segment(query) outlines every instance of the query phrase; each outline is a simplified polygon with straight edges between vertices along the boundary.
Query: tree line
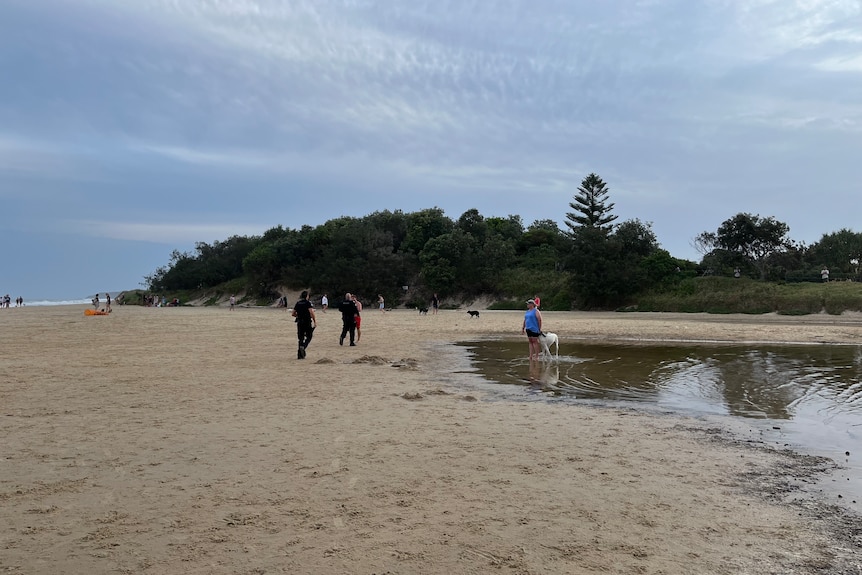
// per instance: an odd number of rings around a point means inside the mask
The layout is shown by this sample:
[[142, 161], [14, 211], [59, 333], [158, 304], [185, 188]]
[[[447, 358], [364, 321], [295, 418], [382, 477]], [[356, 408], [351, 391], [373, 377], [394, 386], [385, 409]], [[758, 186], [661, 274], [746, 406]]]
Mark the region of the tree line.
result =
[[607, 185], [596, 173], [584, 179], [569, 204], [563, 231], [553, 219], [536, 220], [526, 227], [520, 216], [486, 217], [472, 208], [453, 221], [438, 207], [408, 213], [387, 210], [360, 217], [340, 217], [318, 225], [291, 229], [278, 225], [257, 236], [235, 236], [210, 244], [198, 242], [193, 252], [172, 251], [170, 262], [145, 278], [150, 291], [161, 293], [202, 292], [230, 283], [259, 298], [278, 298], [280, 286], [309, 288], [313, 293], [339, 294], [349, 291], [371, 297], [377, 294], [404, 305], [425, 305], [434, 292], [442, 298], [487, 296], [518, 299], [540, 292], [544, 309], [611, 309], [635, 302], [639, 293], [672, 288], [682, 281], [700, 276], [737, 274], [768, 281], [818, 281], [821, 267], [828, 266], [836, 279], [858, 279], [858, 263], [862, 256], [862, 235], [845, 229], [825, 235], [810, 247], [789, 239], [789, 226], [772, 218], [740, 213], [723, 222], [715, 232], [702, 232], [693, 242], [703, 257], [699, 263], [676, 258], [660, 246], [650, 224], [636, 219], [617, 222]]

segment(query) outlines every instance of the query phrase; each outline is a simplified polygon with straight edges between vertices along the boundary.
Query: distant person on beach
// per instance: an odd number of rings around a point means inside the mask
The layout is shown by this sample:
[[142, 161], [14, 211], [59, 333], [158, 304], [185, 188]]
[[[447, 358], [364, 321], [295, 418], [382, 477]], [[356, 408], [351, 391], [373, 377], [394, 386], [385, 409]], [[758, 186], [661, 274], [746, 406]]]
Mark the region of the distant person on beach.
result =
[[432, 307], [433, 311], [432, 314], [436, 315], [438, 312], [439, 303], [439, 299], [437, 293], [434, 293], [431, 300]]
[[355, 294], [352, 294], [352, 300], [356, 306], [357, 312], [354, 318], [356, 326], [356, 342], [360, 341], [361, 337], [361, 318], [362, 304], [358, 299]]
[[112, 311], [111, 308], [111, 299], [110, 294], [106, 292], [105, 297], [106, 295], [106, 300], [105, 311], [109, 313]]
[[378, 300], [379, 310], [382, 312], [386, 311], [385, 310], [385, 304], [383, 296], [380, 294], [378, 294]]
[[236, 303], [236, 299], [235, 295], [231, 295], [229, 299], [229, 311], [233, 311]]
[[100, 305], [100, 301], [99, 296], [100, 295], [96, 294], [92, 301], [94, 308], [98, 310]]
[[296, 318], [298, 344], [297, 359], [305, 359], [306, 355], [306, 350], [313, 336], [313, 332], [317, 325], [313, 304], [308, 299], [308, 291], [302, 291], [299, 299], [295, 304], [291, 315]]
[[342, 315], [343, 326], [339, 341], [339, 345], [343, 345], [345, 337], [349, 334], [350, 346], [355, 346], [356, 317], [359, 313], [351, 294], [347, 292], [344, 300], [340, 303], [338, 308]]
[[527, 308], [522, 325], [521, 332], [523, 335], [525, 332], [528, 338], [529, 350], [529, 359], [531, 363], [539, 360], [539, 354], [541, 350], [538, 338], [541, 334], [542, 328], [542, 319], [541, 312], [536, 308], [535, 301], [531, 299], [526, 301]]
[[540, 299], [538, 295], [535, 295], [533, 299], [535, 303], [536, 308], [537, 310], [540, 306]]
[[822, 270], [821, 271], [821, 278], [823, 282], [828, 282], [829, 280], [829, 272], [828, 268], [824, 266]]
[[329, 303], [328, 298], [326, 294], [323, 294], [321, 301], [322, 310], [325, 314], [328, 307]]

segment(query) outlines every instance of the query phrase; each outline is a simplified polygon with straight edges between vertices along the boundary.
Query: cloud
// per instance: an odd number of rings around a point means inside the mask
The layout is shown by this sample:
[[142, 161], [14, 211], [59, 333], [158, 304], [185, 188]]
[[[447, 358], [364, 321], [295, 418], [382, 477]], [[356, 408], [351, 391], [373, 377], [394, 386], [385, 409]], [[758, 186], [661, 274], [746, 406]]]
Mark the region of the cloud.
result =
[[149, 144], [131, 145], [131, 150], [153, 154], [183, 163], [204, 166], [253, 168], [274, 164], [275, 157], [255, 153], [249, 150], [216, 150], [192, 149], [185, 147]]
[[67, 220], [60, 225], [68, 232], [73, 232], [88, 236], [113, 240], [133, 241], [172, 245], [196, 243], [202, 241], [220, 241], [234, 235], [247, 236], [261, 235], [269, 226], [259, 226], [230, 223], [216, 224], [206, 224], [183, 222], [149, 222], [82, 220]]
[[821, 70], [829, 72], [835, 72], [857, 74], [862, 72], [862, 54], [846, 55], [826, 58], [817, 63], [816, 67]]

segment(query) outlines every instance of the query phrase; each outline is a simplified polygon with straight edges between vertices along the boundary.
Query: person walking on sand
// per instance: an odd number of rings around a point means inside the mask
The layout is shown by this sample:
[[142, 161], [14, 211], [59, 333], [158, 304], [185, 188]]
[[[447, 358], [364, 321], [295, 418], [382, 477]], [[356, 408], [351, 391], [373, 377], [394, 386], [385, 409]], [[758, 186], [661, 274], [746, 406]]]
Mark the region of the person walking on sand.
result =
[[236, 299], [235, 295], [232, 294], [229, 299], [229, 311], [234, 311], [234, 308], [236, 303]]
[[321, 301], [321, 303], [323, 314], [324, 312], [325, 314], [329, 304], [328, 298], [326, 294], [323, 294]]
[[542, 329], [542, 318], [541, 313], [536, 307], [535, 301], [531, 299], [526, 301], [527, 308], [522, 325], [521, 333], [527, 335], [529, 348], [529, 360], [531, 364], [534, 360], [538, 361], [541, 349], [539, 339]]
[[438, 313], [439, 303], [439, 299], [437, 293], [434, 293], [431, 302], [433, 311], [432, 314], [435, 315]]
[[361, 318], [362, 304], [358, 299], [355, 294], [352, 294], [352, 300], [356, 306], [357, 312], [355, 316], [356, 332], [356, 341], [359, 342], [361, 338]]
[[308, 291], [302, 291], [299, 299], [295, 304], [291, 315], [296, 319], [298, 344], [297, 359], [305, 359], [306, 355], [306, 350], [313, 336], [313, 332], [317, 325], [313, 304], [308, 299]]
[[106, 300], [105, 311], [109, 313], [112, 311], [111, 306], [111, 298], [110, 294], [106, 292], [105, 297], [106, 295]]
[[352, 296], [349, 292], [345, 294], [345, 299], [340, 303], [338, 308], [342, 315], [343, 326], [339, 341], [339, 345], [343, 345], [345, 337], [349, 334], [350, 346], [356, 346], [355, 340], [356, 324], [355, 318], [359, 313], [355, 303], [352, 298]]
[[386, 311], [385, 310], [385, 304], [383, 296], [380, 294], [378, 294], [378, 300], [379, 310], [382, 312]]
[[97, 311], [99, 309], [100, 303], [99, 294], [96, 294], [92, 301], [94, 307]]

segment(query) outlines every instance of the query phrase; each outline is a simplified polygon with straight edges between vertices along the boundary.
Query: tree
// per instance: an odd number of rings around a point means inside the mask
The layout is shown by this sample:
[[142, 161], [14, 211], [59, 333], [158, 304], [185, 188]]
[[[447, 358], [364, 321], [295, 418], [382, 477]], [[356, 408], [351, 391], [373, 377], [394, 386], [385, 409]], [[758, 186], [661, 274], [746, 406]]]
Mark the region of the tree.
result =
[[643, 223], [638, 218], [625, 221], [616, 226], [614, 235], [620, 242], [624, 251], [628, 254], [646, 257], [658, 249], [659, 245], [656, 237], [651, 227], [652, 223]]
[[757, 269], [761, 279], [766, 279], [769, 269], [770, 256], [786, 250], [791, 245], [788, 236], [790, 226], [771, 217], [764, 218], [746, 213], [740, 213], [721, 224], [716, 232], [703, 232], [695, 239], [695, 243], [703, 249], [711, 249], [711, 253], [721, 250], [737, 256]]
[[507, 240], [511, 240], [515, 241], [519, 239], [524, 232], [522, 218], [517, 215], [510, 215], [506, 218], [496, 217], [491, 217], [484, 219], [487, 226], [487, 232], [489, 236], [498, 235]]
[[199, 288], [201, 281], [201, 266], [199, 260], [189, 253], [173, 250], [170, 257], [171, 263], [167, 266], [160, 267], [151, 275], [144, 278], [149, 290], [156, 291], [173, 291]]
[[483, 216], [479, 213], [477, 209], [473, 208], [463, 213], [457, 221], [457, 227], [466, 233], [471, 234], [479, 243], [484, 242], [487, 231], [487, 225]]
[[660, 248], [650, 223], [645, 223], [636, 218], [622, 222], [611, 229], [593, 226], [579, 226], [571, 235], [572, 249], [568, 261], [571, 272], [571, 287], [581, 308], [611, 308], [631, 303], [638, 292], [667, 281], [676, 270], [678, 265], [669, 254]]
[[416, 254], [419, 254], [425, 246], [426, 242], [431, 239], [449, 232], [453, 229], [453, 224], [452, 220], [445, 216], [442, 209], [437, 207], [412, 213], [407, 216], [407, 230], [406, 237], [404, 241], [404, 248], [410, 250]]
[[477, 264], [479, 259], [476, 251], [477, 243], [474, 237], [459, 228], [428, 240], [419, 255], [421, 266], [421, 276], [429, 289], [442, 295], [450, 295], [464, 289], [471, 290], [475, 285], [480, 275], [480, 270]]
[[598, 227], [585, 225], [573, 229], [572, 235], [572, 247], [567, 266], [572, 273], [571, 279], [572, 287], [579, 308], [584, 309], [604, 308], [614, 305], [619, 299], [616, 283], [611, 278], [618, 266], [617, 244], [611, 240], [606, 230]]
[[527, 229], [528, 232], [539, 230], [545, 230], [553, 232], [556, 234], [560, 232], [559, 228], [556, 222], [552, 219], [536, 219]]
[[566, 224], [571, 232], [575, 232], [577, 228], [582, 226], [598, 228], [610, 232], [610, 225], [618, 216], [610, 214], [615, 203], [607, 203], [609, 192], [604, 181], [593, 172], [582, 181], [582, 183], [569, 206], [575, 211], [566, 214]]
[[571, 249], [571, 238], [562, 233], [554, 220], [535, 220], [526, 231], [520, 237], [516, 245], [516, 252], [520, 259], [520, 265], [530, 269], [544, 269], [550, 271], [559, 271], [565, 267], [563, 263]]
[[862, 261], [862, 234], [854, 232], [849, 229], [844, 228], [830, 234], [824, 234], [820, 240], [808, 249], [805, 258], [809, 265], [815, 268], [821, 268], [825, 266], [833, 270], [852, 276], [858, 275], [859, 265]]

